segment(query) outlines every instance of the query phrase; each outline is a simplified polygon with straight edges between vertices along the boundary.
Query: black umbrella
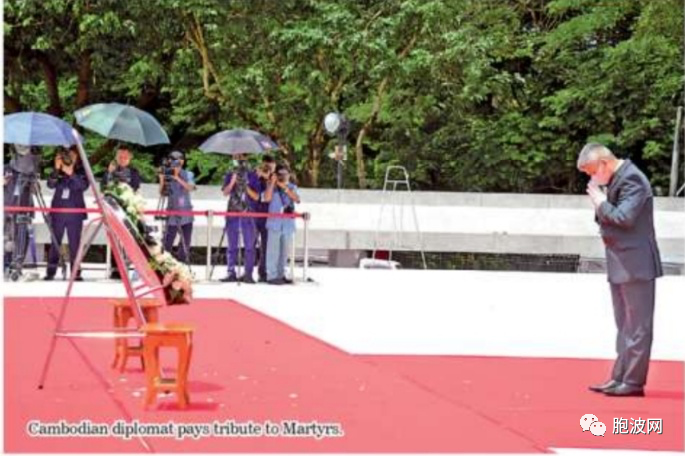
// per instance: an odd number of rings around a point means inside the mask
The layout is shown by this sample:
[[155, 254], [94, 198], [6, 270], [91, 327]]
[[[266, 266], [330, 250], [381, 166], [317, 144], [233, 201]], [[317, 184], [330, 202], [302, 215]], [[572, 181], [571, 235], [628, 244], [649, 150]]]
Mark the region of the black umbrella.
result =
[[260, 154], [266, 151], [280, 148], [272, 139], [267, 136], [255, 131], [246, 129], [234, 129], [220, 132], [213, 135], [204, 142], [199, 148], [203, 151], [209, 153], [218, 153], [230, 155], [253, 154]]

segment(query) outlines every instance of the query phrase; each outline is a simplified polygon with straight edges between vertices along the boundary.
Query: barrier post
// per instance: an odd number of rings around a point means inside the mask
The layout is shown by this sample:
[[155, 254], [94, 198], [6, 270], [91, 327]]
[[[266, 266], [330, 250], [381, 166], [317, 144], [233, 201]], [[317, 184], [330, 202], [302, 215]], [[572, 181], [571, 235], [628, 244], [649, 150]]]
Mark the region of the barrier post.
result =
[[212, 249], [211, 240], [213, 225], [214, 211], [210, 210], [207, 213], [207, 222], [206, 245], [206, 266], [205, 279], [210, 282], [211, 279], [211, 259]]
[[109, 279], [111, 275], [111, 265], [112, 253], [110, 244], [109, 244], [106, 239], [105, 245], [106, 243], [106, 268], [105, 270], [106, 274], [105, 279]]
[[293, 235], [291, 250], [290, 257], [290, 278], [294, 283], [295, 277], [294, 270], [295, 266], [295, 262], [296, 242], [296, 237], [297, 236]]
[[310, 213], [306, 212], [303, 215], [304, 224], [303, 239], [303, 247], [304, 251], [303, 258], [303, 281], [306, 283], [308, 279], [308, 265], [309, 257], [308, 234], [310, 215]]

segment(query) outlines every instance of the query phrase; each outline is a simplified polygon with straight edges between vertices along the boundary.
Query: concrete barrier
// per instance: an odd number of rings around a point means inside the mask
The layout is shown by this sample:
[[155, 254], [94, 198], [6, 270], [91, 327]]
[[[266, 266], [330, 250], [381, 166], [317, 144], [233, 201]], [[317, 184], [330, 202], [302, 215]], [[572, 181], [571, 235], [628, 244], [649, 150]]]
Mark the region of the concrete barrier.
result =
[[[399, 192], [387, 197], [381, 220], [382, 192], [367, 190], [300, 189], [302, 202], [297, 211], [311, 213], [308, 241], [310, 249], [334, 251], [397, 250], [444, 252], [522, 253], [539, 254], [575, 254], [585, 258], [603, 258], [604, 252], [588, 197], [581, 195], [496, 194], [480, 193], [415, 192], [410, 195], [415, 204], [421, 236], [416, 234], [415, 224], [408, 203], [401, 212], [402, 202], [409, 203], [410, 194]], [[666, 262], [685, 264], [685, 200], [681, 198], [655, 198], [655, 222], [662, 259]], [[225, 223], [216, 216], [212, 228], [207, 230], [207, 217], [196, 217], [192, 240], [193, 246], [206, 246], [208, 239], [213, 247], [217, 247]], [[200, 186], [193, 196], [194, 210], [225, 210], [226, 200], [221, 197], [218, 186]], [[142, 186], [142, 193], [148, 201], [148, 209], [157, 208], [158, 186], [148, 184]], [[48, 232], [39, 215], [36, 224], [37, 243], [48, 243]], [[303, 244], [302, 220], [297, 220], [296, 248], [302, 249]], [[51, 192], [43, 184], [45, 199], [50, 202]], [[105, 238], [101, 233], [95, 240], [95, 244], [104, 244]], [[404, 228], [403, 236], [396, 236], [396, 229]], [[87, 205], [92, 206], [92, 198], [87, 198]]]

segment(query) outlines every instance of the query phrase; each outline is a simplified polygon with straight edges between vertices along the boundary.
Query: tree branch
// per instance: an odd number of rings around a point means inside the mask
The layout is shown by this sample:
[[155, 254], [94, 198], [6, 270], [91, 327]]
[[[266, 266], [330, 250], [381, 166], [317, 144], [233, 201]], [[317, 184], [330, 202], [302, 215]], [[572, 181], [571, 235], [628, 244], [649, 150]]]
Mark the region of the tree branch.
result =
[[[390, 79], [390, 75], [386, 75], [382, 80], [378, 86], [370, 115], [358, 133], [355, 144], [355, 156], [357, 164], [357, 171], [359, 187], [363, 189], [367, 186], [365, 166], [363, 154], [363, 142], [372, 126], [376, 121], [381, 109], [384, 95]], [[415, 44], [418, 38], [418, 31], [411, 38], [405, 47], [399, 52], [398, 57], [400, 60], [406, 57]]]

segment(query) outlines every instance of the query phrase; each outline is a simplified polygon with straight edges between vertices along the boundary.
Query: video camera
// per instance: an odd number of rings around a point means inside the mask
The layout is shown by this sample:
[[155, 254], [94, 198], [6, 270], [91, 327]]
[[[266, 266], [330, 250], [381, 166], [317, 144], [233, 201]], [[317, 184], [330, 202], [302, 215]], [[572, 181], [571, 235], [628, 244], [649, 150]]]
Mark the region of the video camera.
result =
[[247, 197], [247, 177], [249, 170], [247, 166], [247, 161], [243, 160], [238, 160], [237, 166], [234, 171], [236, 178], [236, 182], [229, 196], [228, 205], [228, 211], [243, 212], [248, 210]]
[[21, 175], [30, 176], [36, 178], [40, 167], [40, 157], [36, 151], [29, 146], [15, 145], [14, 146], [15, 153], [10, 162], [10, 168]]
[[162, 172], [165, 178], [172, 178], [174, 174], [174, 169], [181, 168], [182, 164], [180, 159], [169, 157], [167, 157], [163, 160], [161, 168]]
[[164, 185], [162, 189], [162, 194], [169, 197], [171, 190], [169, 183], [174, 177], [174, 169], [181, 169], [182, 165], [182, 161], [183, 154], [178, 151], [172, 151], [169, 155], [163, 159], [162, 164], [160, 168], [160, 173], [164, 178]]

